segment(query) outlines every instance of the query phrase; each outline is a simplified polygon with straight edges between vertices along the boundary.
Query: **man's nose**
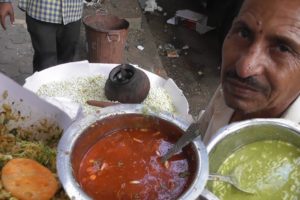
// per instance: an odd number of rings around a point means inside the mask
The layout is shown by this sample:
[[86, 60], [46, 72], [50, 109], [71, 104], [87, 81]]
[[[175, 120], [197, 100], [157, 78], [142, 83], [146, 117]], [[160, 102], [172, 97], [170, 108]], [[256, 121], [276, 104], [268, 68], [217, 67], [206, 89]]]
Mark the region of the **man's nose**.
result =
[[266, 61], [266, 56], [263, 51], [261, 47], [258, 45], [254, 45], [243, 51], [240, 52], [239, 58], [236, 64], [236, 71], [238, 75], [242, 78], [246, 78], [251, 76], [258, 75], [262, 73], [264, 69]]

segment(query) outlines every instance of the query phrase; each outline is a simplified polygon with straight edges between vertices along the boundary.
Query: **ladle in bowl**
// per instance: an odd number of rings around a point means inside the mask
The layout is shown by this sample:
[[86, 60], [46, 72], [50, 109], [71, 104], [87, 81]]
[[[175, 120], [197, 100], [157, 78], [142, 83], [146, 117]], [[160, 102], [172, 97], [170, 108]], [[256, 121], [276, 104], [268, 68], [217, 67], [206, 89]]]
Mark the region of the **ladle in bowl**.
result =
[[230, 184], [236, 188], [237, 189], [243, 192], [250, 194], [254, 194], [255, 192], [254, 190], [247, 188], [243, 188], [240, 184], [240, 183], [234, 175], [226, 175], [228, 176], [223, 175], [215, 174], [211, 174], [208, 176], [208, 180], [211, 181], [221, 181], [226, 182]]

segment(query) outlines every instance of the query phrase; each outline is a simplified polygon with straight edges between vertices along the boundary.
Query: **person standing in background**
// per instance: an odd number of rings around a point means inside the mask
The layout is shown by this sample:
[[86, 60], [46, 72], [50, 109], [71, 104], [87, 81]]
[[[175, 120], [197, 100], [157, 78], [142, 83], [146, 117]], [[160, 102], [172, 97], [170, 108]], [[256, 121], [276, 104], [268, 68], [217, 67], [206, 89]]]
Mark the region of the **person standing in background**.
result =
[[[79, 0], [19, 0], [18, 7], [26, 13], [26, 19], [27, 29], [30, 35], [34, 51], [33, 62], [33, 72], [42, 70], [55, 65], [68, 62], [73, 61], [77, 44], [79, 39], [81, 21], [83, 6], [83, 1]], [[14, 14], [13, 7], [10, 0], [0, 0], [0, 18], [3, 29], [6, 30], [6, 26], [5, 21], [6, 17], [10, 17], [10, 22], [14, 23]]]

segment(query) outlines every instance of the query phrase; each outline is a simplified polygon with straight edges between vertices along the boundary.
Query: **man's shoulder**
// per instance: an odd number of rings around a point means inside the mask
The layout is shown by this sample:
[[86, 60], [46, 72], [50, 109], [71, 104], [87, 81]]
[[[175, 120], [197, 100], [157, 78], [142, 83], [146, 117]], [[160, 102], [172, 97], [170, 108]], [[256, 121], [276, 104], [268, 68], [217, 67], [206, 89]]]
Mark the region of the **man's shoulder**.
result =
[[210, 108], [214, 107], [219, 104], [224, 102], [223, 91], [221, 85], [219, 85], [215, 91], [208, 105], [208, 108]]
[[281, 117], [282, 118], [290, 120], [297, 123], [300, 123], [300, 114], [299, 116], [300, 110], [300, 94], [295, 100], [288, 108]]

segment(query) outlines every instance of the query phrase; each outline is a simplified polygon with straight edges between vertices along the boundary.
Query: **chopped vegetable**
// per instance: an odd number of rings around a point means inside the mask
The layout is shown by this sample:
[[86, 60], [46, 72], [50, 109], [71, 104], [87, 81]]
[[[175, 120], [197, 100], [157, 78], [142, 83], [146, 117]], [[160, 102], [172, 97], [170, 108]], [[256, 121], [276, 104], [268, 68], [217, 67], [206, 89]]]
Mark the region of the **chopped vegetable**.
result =
[[96, 175], [94, 174], [90, 176], [90, 180], [95, 180], [96, 179]]
[[118, 167], [121, 167], [125, 164], [121, 161], [118, 162]]
[[132, 180], [134, 181], [130, 181], [130, 184], [140, 184], [141, 182], [137, 180]]
[[[10, 160], [14, 158], [27, 158], [35, 160], [49, 169], [55, 174], [57, 180], [56, 171], [56, 149], [58, 142], [63, 130], [54, 122], [51, 122], [46, 119], [42, 119], [27, 127], [21, 127], [17, 125], [28, 119], [28, 116], [22, 116], [20, 111], [13, 108], [14, 102], [8, 104], [5, 100], [0, 106], [0, 169]], [[18, 200], [3, 188], [0, 180], [0, 199], [7, 200]], [[69, 199], [60, 185], [60, 189], [52, 200], [67, 200]], [[2, 95], [3, 100], [8, 99], [8, 94], [6, 90]]]
[[2, 95], [2, 98], [5, 99], [8, 97], [8, 92], [9, 91], [5, 90]]
[[143, 143], [143, 141], [139, 139], [135, 138], [133, 138], [133, 140], [139, 143]]
[[182, 178], [188, 178], [186, 177], [190, 176], [190, 172], [186, 171], [187, 172], [183, 172], [179, 173], [179, 177]]
[[170, 162], [166, 161], [164, 163], [165, 168], [168, 169], [170, 164], [168, 163]]

